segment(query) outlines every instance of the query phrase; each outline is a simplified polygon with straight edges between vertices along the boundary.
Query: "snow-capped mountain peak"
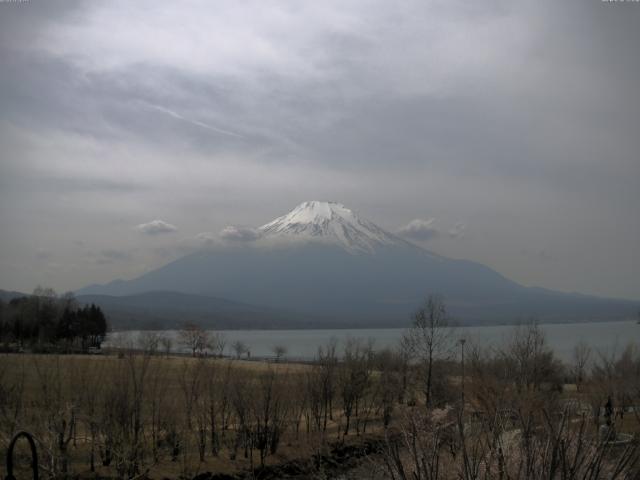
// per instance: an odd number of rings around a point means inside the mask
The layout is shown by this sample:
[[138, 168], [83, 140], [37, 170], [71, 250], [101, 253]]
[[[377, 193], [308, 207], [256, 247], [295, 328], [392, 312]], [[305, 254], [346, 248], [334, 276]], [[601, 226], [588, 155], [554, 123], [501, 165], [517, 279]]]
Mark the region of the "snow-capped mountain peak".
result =
[[337, 244], [351, 252], [373, 252], [376, 247], [404, 243], [401, 239], [370, 222], [361, 218], [351, 210], [340, 203], [319, 201], [308, 201], [302, 203], [288, 213], [259, 228], [263, 238], [285, 239], [289, 240], [316, 241]]

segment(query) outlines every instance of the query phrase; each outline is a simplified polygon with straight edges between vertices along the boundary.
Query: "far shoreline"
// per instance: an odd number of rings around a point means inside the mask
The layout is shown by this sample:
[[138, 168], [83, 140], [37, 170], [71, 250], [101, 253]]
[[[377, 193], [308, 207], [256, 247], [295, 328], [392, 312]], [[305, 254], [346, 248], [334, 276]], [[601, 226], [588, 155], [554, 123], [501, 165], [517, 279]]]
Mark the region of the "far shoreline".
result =
[[[458, 323], [452, 322], [449, 327], [456, 328], [510, 327], [515, 327], [533, 322], [539, 325], [578, 325], [601, 324], [630, 323], [635, 323], [640, 324], [636, 319], [631, 318], [625, 319], [568, 321], [552, 320], [543, 320], [539, 321], [534, 318], [523, 319], [519, 321], [507, 322], [492, 322], [488, 323], [482, 322], [477, 323], [463, 322]], [[205, 331], [228, 332], [291, 331], [314, 331], [337, 330], [399, 330], [411, 328], [411, 322], [403, 326], [377, 325], [366, 326], [358, 325], [332, 325], [324, 327], [312, 326], [314, 327], [295, 327], [285, 328], [278, 326], [270, 328], [266, 327], [254, 328], [215, 328], [203, 327]], [[154, 332], [177, 331], [181, 329], [179, 326], [168, 328], [143, 328], [119, 328], [110, 330], [109, 333], [139, 332]]]

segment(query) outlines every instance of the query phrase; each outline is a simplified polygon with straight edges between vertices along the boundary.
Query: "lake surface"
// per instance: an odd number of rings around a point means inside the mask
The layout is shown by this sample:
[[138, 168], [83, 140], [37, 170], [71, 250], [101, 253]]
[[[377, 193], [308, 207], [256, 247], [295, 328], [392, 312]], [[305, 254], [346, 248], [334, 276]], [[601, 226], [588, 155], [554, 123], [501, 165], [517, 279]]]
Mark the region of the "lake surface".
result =
[[[338, 353], [342, 349], [347, 339], [352, 338], [367, 340], [371, 339], [376, 349], [397, 346], [406, 329], [319, 329], [317, 330], [220, 330], [215, 332], [223, 334], [226, 341], [225, 355], [232, 355], [231, 344], [236, 341], [242, 341], [248, 346], [252, 357], [273, 357], [272, 348], [276, 345], [283, 345], [287, 350], [287, 357], [291, 359], [311, 359], [316, 355], [318, 347], [326, 345], [334, 338], [338, 343]], [[588, 344], [592, 349], [606, 354], [621, 351], [630, 343], [640, 344], [640, 325], [633, 321], [559, 324], [544, 324], [540, 326], [545, 332], [548, 343], [561, 360], [570, 361], [575, 345], [582, 341]], [[483, 346], [500, 347], [513, 334], [515, 326], [495, 326], [461, 327], [453, 329], [453, 338], [465, 338], [469, 342]], [[115, 346], [129, 344], [135, 345], [140, 332], [136, 331], [110, 333], [104, 346]], [[179, 343], [179, 332], [175, 330], [161, 332], [173, 339], [173, 351], [182, 352], [188, 351]]]

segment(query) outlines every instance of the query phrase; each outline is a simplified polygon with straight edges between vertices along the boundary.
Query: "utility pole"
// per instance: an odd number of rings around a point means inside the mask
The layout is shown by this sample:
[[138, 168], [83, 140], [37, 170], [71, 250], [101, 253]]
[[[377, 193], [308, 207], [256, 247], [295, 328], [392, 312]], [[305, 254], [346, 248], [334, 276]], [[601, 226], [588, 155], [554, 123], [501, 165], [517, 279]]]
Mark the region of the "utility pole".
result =
[[464, 347], [466, 342], [466, 338], [462, 338], [459, 340], [461, 347], [461, 358], [462, 380], [462, 384], [461, 399], [462, 403], [461, 407], [462, 411], [464, 411], [465, 401], [465, 372], [464, 351]]

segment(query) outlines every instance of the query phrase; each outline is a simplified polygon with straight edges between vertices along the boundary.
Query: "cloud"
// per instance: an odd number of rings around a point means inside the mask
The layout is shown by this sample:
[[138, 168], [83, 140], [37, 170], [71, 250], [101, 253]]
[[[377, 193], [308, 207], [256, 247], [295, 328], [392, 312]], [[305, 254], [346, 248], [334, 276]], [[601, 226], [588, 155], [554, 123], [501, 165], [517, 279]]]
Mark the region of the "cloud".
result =
[[[335, 197], [389, 229], [397, 220], [422, 218], [424, 205], [437, 206], [437, 218], [473, 219], [474, 242], [444, 242], [467, 234], [463, 227], [437, 223], [421, 233], [445, 254], [486, 263], [520, 282], [564, 289], [640, 298], [638, 242], [640, 223], [620, 218], [637, 218], [640, 137], [636, 134], [640, 101], [637, 91], [640, 8], [595, 2], [555, 2], [477, 2], [408, 0], [401, 9], [390, 2], [207, 2], [193, 0], [160, 6], [155, 0], [51, 1], [29, 8], [0, 5], [0, 105], [0, 206], [0, 224], [16, 226], [0, 232], [0, 265], [23, 265], [24, 273], [0, 267], [0, 283], [28, 290], [38, 283], [43, 259], [34, 258], [37, 238], [44, 238], [56, 261], [69, 266], [78, 254], [69, 247], [74, 238], [85, 239], [81, 248], [99, 252], [103, 245], [132, 252], [136, 246], [135, 262], [113, 262], [112, 268], [69, 269], [54, 278], [57, 290], [133, 275], [167, 261], [149, 250], [146, 235], [120, 235], [154, 210], [167, 218], [180, 218], [180, 230], [190, 236], [178, 248], [199, 248], [192, 234], [206, 228], [212, 241], [230, 221], [256, 226], [310, 197]], [[551, 252], [563, 251], [567, 269], [532, 269], [536, 261], [517, 253], [520, 247], [535, 251], [542, 240]], [[580, 247], [564, 249], [565, 238], [581, 238]], [[176, 235], [160, 236], [177, 243]], [[604, 282], [601, 271], [613, 272]]]
[[36, 250], [36, 252], [35, 256], [37, 260], [42, 261], [47, 261], [51, 259], [52, 257], [52, 253], [51, 251], [47, 249], [40, 248]]
[[214, 233], [210, 232], [201, 232], [195, 236], [195, 239], [200, 242], [204, 243], [208, 243], [213, 242], [216, 240], [216, 236]]
[[223, 240], [237, 242], [249, 242], [258, 240], [261, 236], [260, 231], [252, 227], [240, 226], [226, 226], [220, 231], [220, 236]]
[[182, 242], [189, 247], [196, 249], [207, 248], [215, 246], [220, 243], [220, 237], [216, 233], [210, 232], [201, 232], [191, 239], [188, 239]]
[[136, 228], [139, 232], [149, 235], [156, 235], [174, 232], [177, 231], [177, 227], [162, 220], [154, 220], [150, 222], [137, 225]]
[[172, 110], [158, 105], [149, 104], [148, 106], [153, 109], [157, 110], [166, 114], [176, 119], [184, 121], [191, 124], [222, 134], [237, 137], [243, 137], [236, 133], [216, 127], [212, 125], [200, 121], [187, 118]]
[[437, 220], [433, 217], [428, 219], [414, 219], [406, 225], [400, 228], [397, 232], [400, 235], [408, 239], [424, 242], [434, 239], [441, 236], [446, 233], [451, 238], [458, 238], [462, 237], [466, 228], [465, 224], [460, 222], [456, 223], [452, 228], [445, 232], [436, 225]]
[[424, 219], [414, 219], [406, 225], [398, 230], [398, 234], [409, 239], [421, 241], [427, 241], [439, 236], [441, 232], [435, 225], [436, 218]]
[[466, 224], [460, 222], [455, 224], [453, 228], [452, 228], [448, 231], [448, 235], [452, 238], [459, 238], [463, 236], [466, 228]]
[[99, 262], [104, 263], [127, 261], [131, 260], [132, 257], [130, 253], [125, 251], [119, 250], [109, 249], [105, 249], [100, 252]]
[[527, 258], [536, 262], [542, 263], [546, 263], [555, 262], [556, 258], [548, 252], [543, 249], [528, 249], [524, 248], [520, 250], [521, 254]]
[[86, 251], [86, 258], [89, 263], [102, 266], [106, 265], [115, 264], [131, 261], [133, 257], [131, 253], [125, 250], [109, 249], [105, 249], [98, 251]]

